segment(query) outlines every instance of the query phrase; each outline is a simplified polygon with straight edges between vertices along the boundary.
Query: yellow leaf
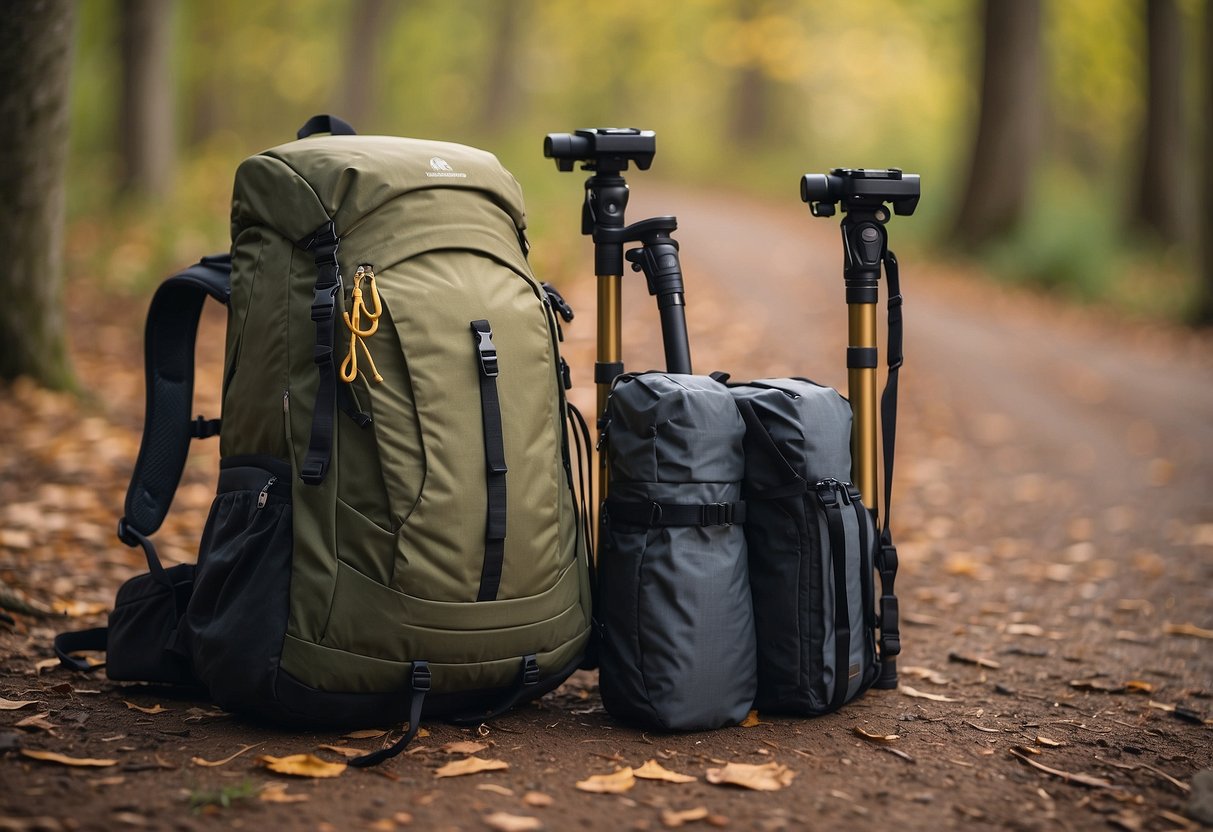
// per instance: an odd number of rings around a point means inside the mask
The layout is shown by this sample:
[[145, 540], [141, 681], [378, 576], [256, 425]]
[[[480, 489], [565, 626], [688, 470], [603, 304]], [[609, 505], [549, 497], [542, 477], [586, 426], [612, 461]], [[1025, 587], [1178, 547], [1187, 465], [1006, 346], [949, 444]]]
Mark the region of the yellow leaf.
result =
[[740, 723], [740, 727], [748, 728], [763, 724], [760, 720], [757, 710], [750, 710], [745, 719]]
[[369, 753], [364, 750], [346, 746], [339, 746], [326, 744], [318, 745], [318, 750], [326, 750], [338, 754], [347, 758], [353, 758]]
[[625, 792], [634, 787], [636, 781], [633, 769], [628, 766], [609, 774], [593, 775], [584, 780], [576, 782], [575, 787], [579, 790], [593, 793], [616, 794]]
[[194, 764], [205, 767], [216, 767], [224, 765], [230, 762], [246, 752], [264, 743], [258, 743], [256, 744], [243, 746], [239, 750], [225, 758], [215, 761], [209, 761], [200, 757], [194, 757], [190, 759]]
[[1035, 740], [1037, 744], [1047, 747], [1055, 748], [1064, 746], [1066, 743], [1042, 736], [1037, 736]]
[[484, 822], [492, 829], [502, 832], [529, 832], [542, 829], [543, 825], [539, 819], [527, 816], [519, 816], [499, 811], [484, 817]]
[[773, 762], [763, 765], [756, 765], [736, 763], [730, 763], [721, 768], [707, 769], [706, 780], [713, 785], [734, 785], [758, 791], [774, 791], [782, 789], [790, 785], [796, 773], [783, 764]]
[[899, 692], [912, 698], [918, 698], [940, 702], [956, 702], [960, 700], [938, 694], [934, 694], [920, 691], [907, 685], [901, 684], [898, 688]]
[[106, 767], [116, 765], [118, 761], [110, 759], [82, 758], [71, 757], [53, 752], [30, 749], [21, 749], [21, 753], [25, 756], [37, 760], [51, 762], [74, 767]]
[[502, 760], [467, 757], [467, 758], [449, 763], [434, 771], [435, 776], [441, 778], [468, 775], [486, 771], [505, 770], [509, 768], [509, 764]]
[[53, 611], [72, 617], [80, 617], [99, 614], [108, 611], [108, 605], [100, 602], [90, 602], [57, 600], [52, 603]]
[[509, 788], [493, 783], [483, 783], [476, 786], [477, 790], [485, 791], [507, 797], [513, 796], [514, 792]]
[[257, 756], [256, 761], [262, 764], [271, 771], [292, 776], [322, 778], [330, 778], [340, 776], [347, 768], [346, 763], [332, 763], [326, 762], [310, 754], [296, 754], [280, 758], [269, 755]]
[[878, 742], [893, 742], [899, 739], [899, 735], [893, 734], [887, 734], [883, 735], [871, 733], [860, 727], [855, 727], [853, 730], [857, 735], [870, 740]]
[[17, 710], [31, 705], [36, 704], [36, 700], [9, 700], [4, 698], [0, 698], [0, 710]]
[[283, 783], [267, 783], [262, 789], [258, 795], [258, 799], [263, 802], [274, 803], [291, 803], [304, 802], [309, 800], [309, 795], [298, 793], [287, 794], [287, 785]]
[[1213, 639], [1213, 630], [1205, 629], [1190, 623], [1176, 624], [1166, 623], [1163, 628], [1164, 633], [1171, 635], [1177, 635], [1186, 636], [1204, 639]]
[[60, 660], [57, 658], [50, 658], [36, 662], [35, 667], [36, 675], [40, 675], [43, 670], [50, 669], [60, 665]]
[[705, 807], [700, 807], [681, 811], [669, 810], [663, 810], [661, 814], [662, 824], [668, 828], [677, 828], [689, 822], [705, 819], [709, 816], [709, 810]]
[[1125, 682], [1124, 686], [1127, 691], [1135, 693], [1141, 693], [1148, 694], [1154, 692], [1154, 684], [1141, 680], [1130, 680]]
[[161, 705], [157, 704], [151, 707], [147, 707], [141, 706], [126, 700], [123, 700], [124, 704], [130, 709], [136, 710], [143, 713], [152, 715], [166, 712], [170, 709], [163, 708]]
[[550, 806], [554, 801], [551, 796], [541, 792], [535, 791], [530, 791], [523, 795], [523, 801], [526, 805], [538, 808], [542, 808]]
[[359, 740], [360, 739], [371, 739], [380, 738], [386, 735], [387, 731], [372, 729], [368, 729], [350, 732], [344, 735], [342, 738]]
[[445, 753], [452, 754], [472, 755], [489, 748], [487, 743], [472, 741], [458, 741], [449, 743], [441, 747], [441, 751]]
[[650, 759], [643, 765], [633, 771], [634, 776], [641, 779], [656, 780], [674, 783], [682, 783], [695, 782], [698, 778], [668, 770], [660, 765], [656, 760]]

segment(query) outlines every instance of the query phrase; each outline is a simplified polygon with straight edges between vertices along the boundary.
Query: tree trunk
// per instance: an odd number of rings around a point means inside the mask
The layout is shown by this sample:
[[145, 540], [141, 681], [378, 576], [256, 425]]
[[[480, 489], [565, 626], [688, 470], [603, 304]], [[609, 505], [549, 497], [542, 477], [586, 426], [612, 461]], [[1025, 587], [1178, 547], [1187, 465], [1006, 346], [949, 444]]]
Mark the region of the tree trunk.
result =
[[119, 18], [121, 67], [121, 97], [117, 141], [121, 157], [120, 190], [140, 197], [167, 198], [171, 189], [175, 155], [173, 92], [171, 75], [173, 3], [169, 0], [121, 0]]
[[1213, 9], [1206, 5], [1204, 9], [1202, 110], [1204, 115], [1202, 159], [1202, 201], [1200, 236], [1202, 243], [1203, 257], [1195, 319], [1197, 323], [1207, 326], [1213, 326]]
[[[746, 63], [737, 69], [733, 79], [729, 123], [729, 137], [741, 148], [755, 148], [769, 135], [772, 112], [772, 82], [765, 72], [758, 55], [748, 55]], [[760, 0], [738, 0], [736, 7], [740, 24], [745, 25], [754, 21], [762, 11]]]
[[954, 229], [960, 244], [976, 247], [1012, 230], [1022, 217], [1026, 208], [1033, 164], [1037, 154], [1041, 120], [1041, 0], [986, 0], [984, 20], [984, 53], [980, 113], [968, 183]]
[[371, 119], [378, 99], [377, 80], [378, 54], [385, 30], [393, 12], [392, 4], [384, 0], [360, 0], [353, 4], [350, 12], [351, 20], [346, 49], [343, 56], [344, 70], [334, 111], [358, 130], [363, 131]]
[[1146, 0], [1147, 20], [1147, 107], [1143, 133], [1143, 154], [1132, 222], [1155, 234], [1164, 243], [1179, 243], [1185, 236], [1185, 206], [1187, 190], [1183, 88], [1182, 31], [1180, 13], [1176, 0]]
[[518, 40], [525, 9], [523, 0], [507, 0], [496, 5], [496, 20], [493, 29], [490, 60], [487, 66], [488, 73], [485, 79], [480, 121], [486, 131], [492, 133], [498, 132], [508, 125], [516, 110], [519, 89], [517, 61], [519, 55]]
[[25, 0], [6, 8], [0, 21], [0, 123], [0, 194], [7, 211], [0, 227], [0, 249], [5, 260], [0, 276], [0, 378], [9, 379], [25, 374], [47, 386], [64, 387], [71, 383], [61, 310], [61, 283], [69, 113], [69, 85], [76, 0]]

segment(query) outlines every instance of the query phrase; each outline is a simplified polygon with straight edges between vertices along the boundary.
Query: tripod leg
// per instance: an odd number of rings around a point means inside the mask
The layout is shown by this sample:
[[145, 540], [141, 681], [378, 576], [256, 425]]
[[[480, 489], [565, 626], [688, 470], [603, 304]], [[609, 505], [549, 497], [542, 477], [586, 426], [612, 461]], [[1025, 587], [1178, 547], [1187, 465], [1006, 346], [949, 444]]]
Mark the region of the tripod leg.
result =
[[875, 512], [878, 508], [877, 465], [877, 375], [876, 302], [848, 303], [849, 343], [847, 356], [848, 378], [848, 393], [854, 416], [852, 432], [852, 476], [866, 506]]
[[[622, 372], [621, 321], [621, 295], [622, 279], [620, 275], [598, 276], [597, 317], [597, 361], [595, 367], [595, 381], [597, 385], [597, 417], [600, 421], [605, 415], [607, 401], [614, 378]], [[609, 475], [605, 454], [599, 454], [599, 500], [605, 500], [607, 496]]]

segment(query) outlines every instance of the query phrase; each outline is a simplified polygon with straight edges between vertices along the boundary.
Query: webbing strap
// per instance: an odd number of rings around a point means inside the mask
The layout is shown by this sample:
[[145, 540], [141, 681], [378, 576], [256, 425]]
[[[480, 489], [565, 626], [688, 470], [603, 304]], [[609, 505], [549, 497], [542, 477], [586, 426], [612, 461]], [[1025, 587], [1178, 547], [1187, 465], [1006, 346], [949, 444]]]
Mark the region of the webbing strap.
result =
[[488, 320], [475, 320], [470, 323], [477, 360], [486, 464], [486, 505], [485, 552], [477, 601], [495, 600], [502, 576], [507, 519], [506, 465], [501, 411], [497, 383], [499, 368], [497, 351], [492, 339], [492, 330]]
[[129, 546], [143, 545], [149, 552], [149, 566], [160, 563], [144, 541], [160, 527], [169, 509], [187, 459], [190, 441], [198, 424], [218, 430], [218, 422], [190, 419], [194, 381], [194, 351], [200, 314], [208, 296], [226, 304], [230, 295], [231, 255], [225, 254], [203, 258], [199, 263], [165, 280], [154, 294], [148, 313], [145, 332], [146, 403], [143, 434], [140, 449], [125, 499], [124, 515], [119, 524], [119, 538]]
[[818, 491], [818, 497], [826, 513], [829, 543], [831, 549], [834, 595], [835, 656], [834, 688], [829, 707], [833, 711], [845, 704], [849, 683], [850, 627], [847, 586], [846, 540], [840, 504], [837, 491]]
[[744, 501], [700, 504], [679, 504], [650, 502], [627, 502], [609, 498], [604, 502], [608, 520], [650, 528], [692, 526], [727, 526], [746, 522], [746, 505]]
[[107, 647], [108, 627], [99, 627], [78, 631], [66, 632], [56, 635], [53, 641], [53, 649], [60, 661], [61, 665], [78, 672], [88, 672], [103, 669], [106, 663], [91, 664], [70, 654], [80, 651], [105, 651]]
[[331, 459], [335, 416], [336, 392], [336, 368], [334, 360], [335, 314], [337, 299], [343, 290], [337, 257], [339, 239], [336, 234], [334, 223], [330, 220], [318, 228], [311, 237], [299, 243], [300, 247], [313, 253], [317, 274], [310, 317], [316, 326], [313, 360], [317, 367], [319, 379], [314, 405], [308, 450], [300, 470], [300, 479], [307, 485], [319, 485], [324, 481]]
[[419, 732], [424, 700], [431, 687], [431, 674], [426, 661], [414, 661], [410, 677], [410, 697], [408, 729], [404, 735], [392, 745], [371, 753], [350, 760], [349, 765], [356, 767], [367, 767], [375, 765], [400, 754]]
[[880, 616], [880, 657], [883, 662], [897, 656], [900, 651], [898, 599], [895, 594], [895, 582], [898, 560], [890, 529], [891, 503], [895, 450], [899, 370], [903, 363], [903, 299], [900, 291], [898, 262], [894, 253], [890, 251], [885, 256], [884, 263], [888, 284], [888, 299], [887, 378], [881, 401], [882, 444], [884, 469], [884, 514], [876, 566], [881, 578]]

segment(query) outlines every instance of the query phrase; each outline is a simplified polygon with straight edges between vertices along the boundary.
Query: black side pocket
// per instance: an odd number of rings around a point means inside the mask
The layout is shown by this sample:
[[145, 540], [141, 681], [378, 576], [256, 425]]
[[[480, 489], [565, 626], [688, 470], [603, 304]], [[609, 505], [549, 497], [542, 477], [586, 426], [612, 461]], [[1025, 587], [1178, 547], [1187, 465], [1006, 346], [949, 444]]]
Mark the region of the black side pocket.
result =
[[289, 464], [270, 457], [234, 457], [222, 461], [217, 494], [201, 542], [194, 590], [185, 619], [196, 676], [207, 686], [213, 701], [228, 709], [272, 714], [275, 709], [274, 686], [287, 625], [291, 560], [293, 543]]
[[109, 615], [106, 672], [110, 679], [121, 681], [140, 681], [184, 685], [198, 684], [191, 670], [187, 647], [180, 640], [179, 623], [189, 603], [196, 568], [191, 564], [180, 564], [164, 570], [170, 584], [159, 582], [153, 575], [145, 573], [128, 580], [119, 588], [113, 610]]

